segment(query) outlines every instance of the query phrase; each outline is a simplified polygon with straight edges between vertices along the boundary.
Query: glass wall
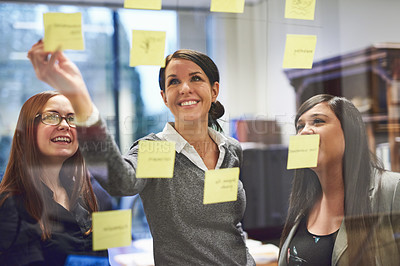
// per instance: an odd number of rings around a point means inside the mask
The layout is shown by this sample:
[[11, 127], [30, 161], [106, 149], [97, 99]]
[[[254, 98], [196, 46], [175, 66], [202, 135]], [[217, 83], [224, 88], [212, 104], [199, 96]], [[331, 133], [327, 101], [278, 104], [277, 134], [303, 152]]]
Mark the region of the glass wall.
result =
[[[135, 68], [129, 67], [129, 55], [132, 36], [131, 29], [141, 29], [162, 30], [167, 32], [167, 45], [166, 54], [177, 48], [177, 17], [175, 11], [161, 11], [157, 12], [134, 10], [113, 9], [101, 7], [63, 6], [59, 5], [28, 4], [1, 3], [0, 8], [0, 55], [0, 180], [3, 175], [7, 162], [12, 138], [20, 109], [22, 105], [28, 98], [37, 93], [51, 88], [37, 79], [27, 56], [27, 52], [33, 44], [43, 37], [43, 13], [50, 12], [82, 12], [85, 51], [65, 51], [68, 57], [78, 65], [86, 82], [94, 102], [99, 108], [101, 114], [106, 120], [110, 129], [123, 151], [128, 148], [132, 141], [150, 132], [159, 130], [168, 118], [168, 114], [159, 95], [158, 80], [158, 73], [159, 67], [148, 66]], [[165, 23], [159, 23], [161, 19]]]
[[[241, 141], [244, 155], [241, 177], [247, 193], [247, 205], [243, 226], [249, 236], [258, 239], [279, 238], [286, 214], [293, 173], [286, 169], [288, 136], [295, 134], [293, 122], [297, 108], [306, 99], [318, 93], [328, 93], [347, 97], [359, 108], [366, 123], [371, 150], [383, 161], [385, 168], [400, 172], [400, 44], [399, 17], [400, 0], [316, 0], [314, 20], [285, 19], [285, 0], [247, 0], [243, 14], [209, 12], [209, 0], [187, 1], [163, 0], [163, 11], [123, 10], [121, 0], [115, 9], [100, 7], [104, 1], [113, 6], [113, 0], [94, 1], [86, 0], [87, 6], [69, 6], [34, 4], [0, 4], [0, 159], [0, 177], [5, 168], [12, 135], [22, 103], [33, 94], [48, 88], [45, 84], [37, 80], [26, 54], [32, 44], [43, 37], [42, 14], [51, 11], [70, 12], [79, 11], [83, 14], [86, 51], [67, 51], [68, 56], [80, 67], [95, 102], [124, 153], [134, 140], [152, 132], [159, 132], [171, 115], [162, 102], [157, 82], [159, 67], [145, 66], [129, 68], [129, 52], [132, 30], [161, 30], [167, 32], [166, 55], [179, 48], [193, 49], [209, 54], [220, 70], [220, 89], [219, 100], [226, 108], [222, 123], [226, 135], [233, 135]], [[287, 34], [314, 35], [317, 39], [312, 69], [283, 69], [282, 65]], [[130, 206], [135, 199], [131, 198], [124, 203]], [[89, 7], [91, 2], [96, 2], [97, 7]]]

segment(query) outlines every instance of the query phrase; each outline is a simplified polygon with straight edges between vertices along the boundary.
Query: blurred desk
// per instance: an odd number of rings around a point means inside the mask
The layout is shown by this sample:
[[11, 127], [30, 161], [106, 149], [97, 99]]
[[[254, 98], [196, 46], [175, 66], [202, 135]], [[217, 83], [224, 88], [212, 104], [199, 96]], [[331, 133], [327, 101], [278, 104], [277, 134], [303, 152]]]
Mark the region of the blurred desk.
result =
[[[111, 265], [136, 266], [154, 266], [153, 250], [153, 246], [152, 239], [143, 239], [141, 240], [133, 241], [131, 247], [125, 247], [109, 249], [110, 261]], [[250, 253], [255, 260], [257, 266], [274, 266], [278, 265], [277, 260], [279, 251], [278, 247], [272, 244], [263, 244], [259, 241], [248, 239], [246, 243]]]

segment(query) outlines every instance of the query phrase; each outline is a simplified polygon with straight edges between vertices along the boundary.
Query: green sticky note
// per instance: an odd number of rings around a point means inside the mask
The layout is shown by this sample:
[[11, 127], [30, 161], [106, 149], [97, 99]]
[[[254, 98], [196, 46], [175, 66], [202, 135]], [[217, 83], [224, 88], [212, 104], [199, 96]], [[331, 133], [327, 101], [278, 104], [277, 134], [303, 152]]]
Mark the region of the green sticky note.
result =
[[238, 167], [233, 168], [228, 168], [212, 170], [205, 171], [204, 191], [203, 204], [211, 204], [216, 203], [236, 201], [237, 200], [238, 188], [239, 175], [240, 171]]
[[118, 210], [98, 212], [94, 212], [92, 215], [93, 241], [93, 250], [104, 250], [109, 248], [127, 246], [131, 246], [132, 236], [131, 232], [132, 224], [131, 209], [125, 210]]
[[211, 4], [210, 9], [211, 12], [219, 12], [238, 13], [243, 13], [244, 11], [245, 0], [211, 0]]
[[139, 9], [146, 9], [157, 10], [161, 10], [162, 4], [162, 0], [125, 0], [124, 3], [124, 8]]
[[154, 65], [164, 67], [165, 63], [164, 55], [165, 51], [165, 46], [166, 32], [160, 31], [154, 31], [132, 30], [132, 47], [130, 55], [130, 66], [132, 67], [142, 65]]
[[84, 43], [82, 31], [82, 18], [81, 13], [47, 13], [43, 14], [44, 30], [44, 51], [55, 51], [58, 49], [64, 50], [68, 49], [75, 50], [84, 50]]
[[136, 176], [138, 178], [171, 178], [173, 177], [175, 158], [175, 143], [166, 141], [147, 141], [143, 140], [139, 141], [139, 145], [138, 160]]
[[283, 64], [283, 68], [309, 69], [313, 68], [312, 67], [315, 52], [317, 37], [314, 35], [301, 35], [287, 34]]
[[319, 147], [320, 134], [313, 134], [311, 135], [302, 135], [290, 136], [289, 143], [288, 158], [287, 165], [287, 169], [294, 169], [315, 167], [317, 166]]
[[315, 10], [316, 0], [286, 0], [285, 11], [285, 18], [293, 19], [314, 20]]

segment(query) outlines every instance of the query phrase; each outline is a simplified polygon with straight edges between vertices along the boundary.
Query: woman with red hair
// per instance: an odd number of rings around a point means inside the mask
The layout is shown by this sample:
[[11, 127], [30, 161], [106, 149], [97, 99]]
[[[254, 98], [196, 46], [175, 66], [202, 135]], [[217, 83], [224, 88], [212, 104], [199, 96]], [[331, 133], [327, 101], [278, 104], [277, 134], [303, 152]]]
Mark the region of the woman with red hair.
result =
[[56, 92], [50, 91], [34, 95], [24, 103], [21, 110], [13, 139], [9, 160], [4, 177], [0, 185], [0, 257], [2, 265], [64, 265], [68, 255], [90, 255], [107, 257], [107, 251], [96, 252], [92, 251], [91, 214], [98, 208], [83, 157], [78, 149], [78, 143], [75, 122], [75, 114], [71, 104], [66, 97]]

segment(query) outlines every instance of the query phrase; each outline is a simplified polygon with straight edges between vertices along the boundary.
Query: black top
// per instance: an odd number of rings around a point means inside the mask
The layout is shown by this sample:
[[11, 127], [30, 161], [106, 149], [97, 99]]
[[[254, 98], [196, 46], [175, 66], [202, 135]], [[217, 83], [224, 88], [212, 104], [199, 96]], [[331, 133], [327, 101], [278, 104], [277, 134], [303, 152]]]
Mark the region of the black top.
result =
[[64, 265], [65, 261], [70, 254], [104, 257], [108, 257], [108, 251], [92, 251], [92, 234], [84, 234], [91, 228], [91, 214], [79, 203], [72, 207], [70, 212], [52, 199], [52, 191], [44, 186], [46, 196], [50, 203], [50, 214], [49, 219], [52, 226], [52, 234], [50, 239], [43, 241], [41, 239], [42, 232], [39, 223], [29, 215], [24, 206], [22, 196], [12, 196], [5, 200], [4, 204], [0, 208], [0, 265]]
[[310, 233], [307, 229], [306, 222], [308, 218], [303, 218], [291, 242], [287, 251], [288, 265], [294, 266], [309, 265], [314, 265], [318, 266], [331, 265], [332, 253], [334, 245], [336, 239], [337, 231], [331, 234], [322, 236], [315, 235]]

